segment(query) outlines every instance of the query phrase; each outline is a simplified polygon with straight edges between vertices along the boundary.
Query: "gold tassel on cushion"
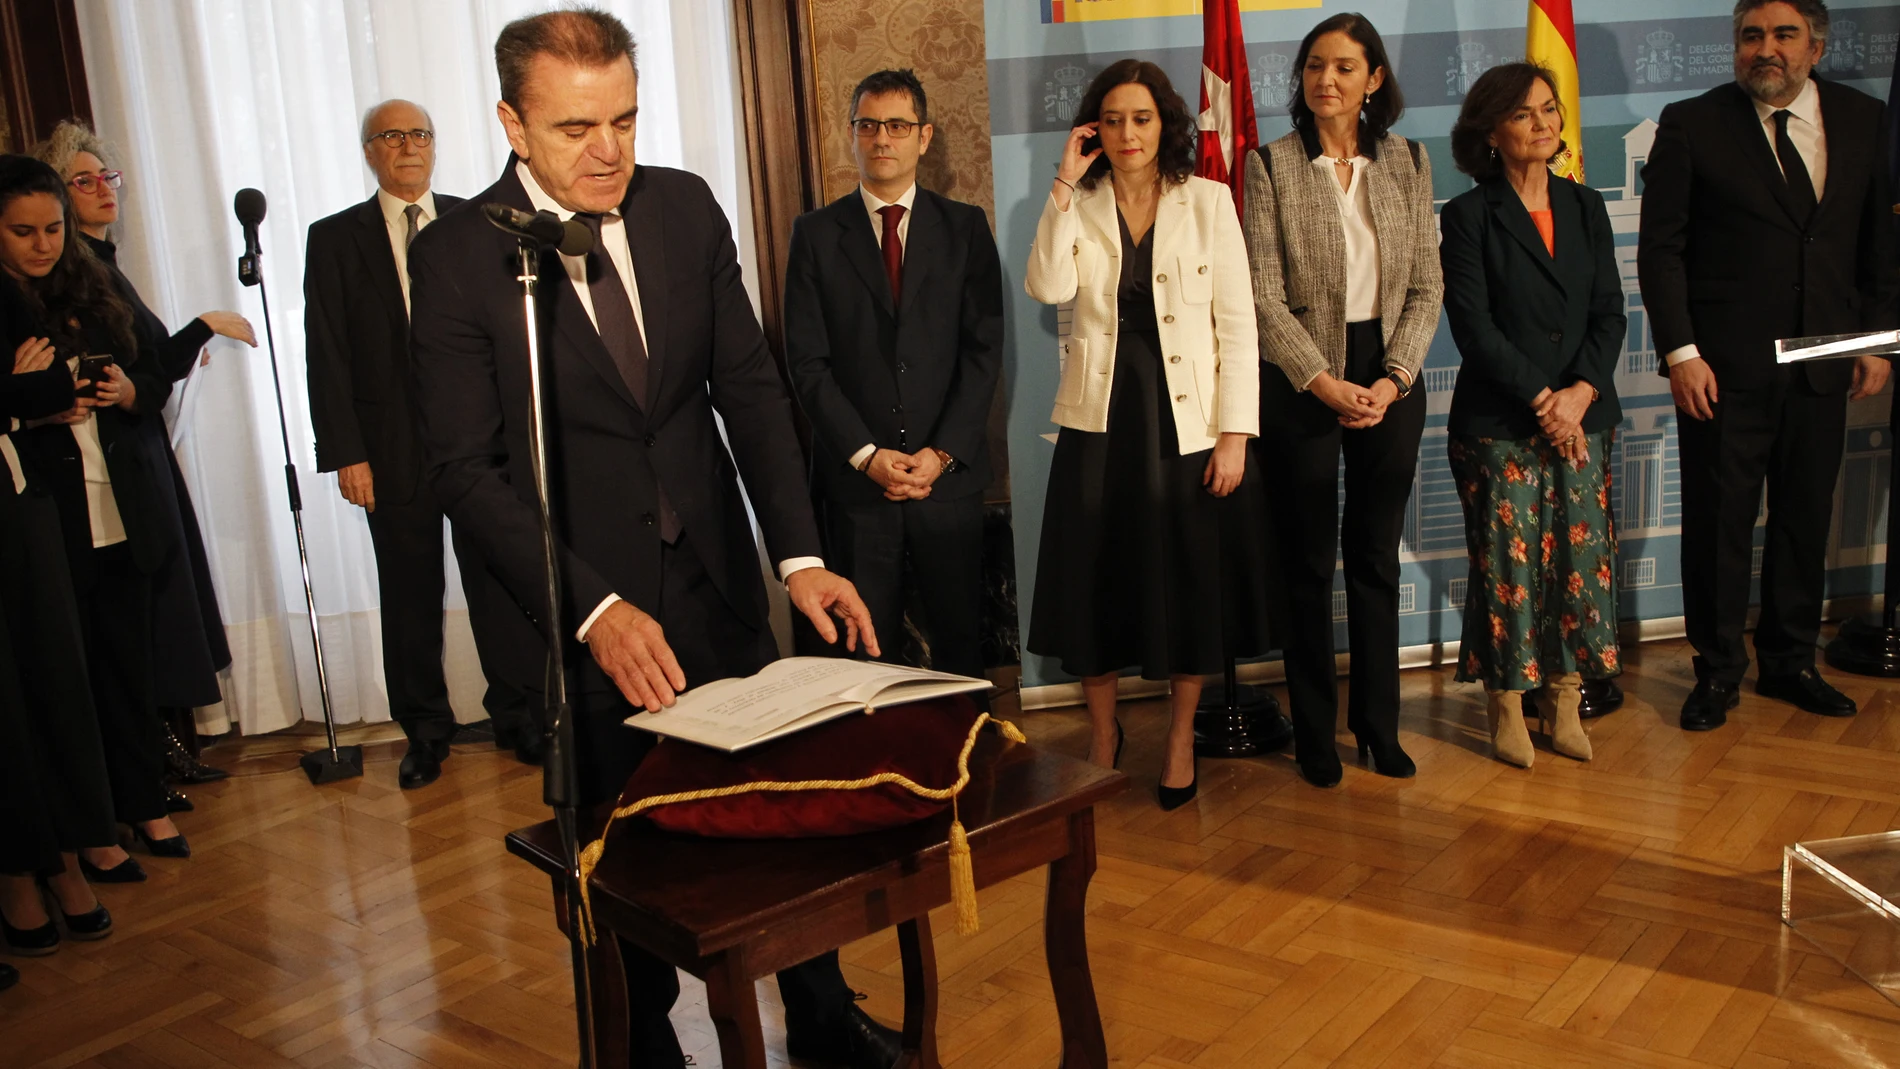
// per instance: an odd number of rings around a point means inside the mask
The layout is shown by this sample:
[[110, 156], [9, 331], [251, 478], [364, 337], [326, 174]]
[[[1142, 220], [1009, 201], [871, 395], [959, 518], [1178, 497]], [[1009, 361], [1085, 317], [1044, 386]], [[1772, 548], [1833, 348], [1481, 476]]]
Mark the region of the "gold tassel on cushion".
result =
[[955, 818], [953, 801], [953, 821], [949, 830], [948, 863], [952, 900], [956, 913], [958, 934], [973, 935], [980, 927], [972, 854], [965, 829], [960, 820]]
[[973, 723], [957, 761], [959, 777], [948, 789], [927, 788], [899, 773], [887, 772], [855, 780], [765, 781], [648, 797], [614, 810], [598, 838], [582, 849], [578, 861], [583, 944], [591, 947], [595, 941], [589, 883], [603, 856], [609, 831], [615, 820], [664, 806], [758, 792], [788, 792], [818, 790], [857, 790], [894, 783], [925, 799], [951, 801], [954, 819], [949, 832], [948, 868], [959, 933], [972, 934], [980, 927], [972, 859], [966, 831], [957, 815], [956, 798], [970, 779], [968, 762], [984, 723], [994, 722], [1006, 740], [1026, 744], [1026, 736], [1013, 724], [982, 713]]

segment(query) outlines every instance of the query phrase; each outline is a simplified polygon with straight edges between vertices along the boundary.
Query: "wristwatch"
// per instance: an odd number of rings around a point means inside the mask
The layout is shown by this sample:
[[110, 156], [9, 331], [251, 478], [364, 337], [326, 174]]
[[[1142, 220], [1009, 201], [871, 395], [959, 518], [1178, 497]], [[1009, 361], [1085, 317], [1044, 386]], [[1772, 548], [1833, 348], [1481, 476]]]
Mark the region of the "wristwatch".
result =
[[1409, 395], [1414, 387], [1413, 382], [1396, 369], [1388, 372], [1387, 379], [1392, 382], [1396, 389], [1398, 398], [1402, 399]]
[[933, 451], [937, 456], [943, 465], [942, 474], [950, 474], [961, 469], [960, 462], [943, 450], [933, 447]]

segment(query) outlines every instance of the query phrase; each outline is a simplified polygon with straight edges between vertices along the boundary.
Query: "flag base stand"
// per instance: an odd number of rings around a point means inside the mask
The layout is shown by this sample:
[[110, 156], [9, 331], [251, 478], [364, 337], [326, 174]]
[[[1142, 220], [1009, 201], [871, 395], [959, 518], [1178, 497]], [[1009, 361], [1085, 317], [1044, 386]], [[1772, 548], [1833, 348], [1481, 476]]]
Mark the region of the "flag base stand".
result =
[[321, 785], [363, 776], [363, 763], [361, 746], [347, 745], [313, 751], [302, 755], [298, 763], [313, 785]]
[[1852, 619], [1843, 624], [1836, 638], [1825, 647], [1824, 656], [1827, 664], [1832, 668], [1859, 675], [1891, 678], [1900, 676], [1900, 628], [1881, 617]]
[[1238, 683], [1233, 659], [1229, 659], [1223, 685], [1205, 688], [1194, 717], [1195, 751], [1197, 756], [1221, 758], [1248, 757], [1285, 748], [1293, 739], [1293, 726], [1283, 714], [1276, 698], [1264, 688]]

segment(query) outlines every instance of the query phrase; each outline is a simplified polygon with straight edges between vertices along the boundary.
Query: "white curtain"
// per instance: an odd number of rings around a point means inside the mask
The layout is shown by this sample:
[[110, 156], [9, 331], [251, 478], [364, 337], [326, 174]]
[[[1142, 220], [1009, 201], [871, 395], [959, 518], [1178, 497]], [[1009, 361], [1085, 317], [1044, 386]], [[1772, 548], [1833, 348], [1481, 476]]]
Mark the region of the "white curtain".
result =
[[[469, 197], [496, 180], [509, 150], [494, 114], [499, 94], [492, 44], [505, 22], [552, 6], [542, 0], [272, 0], [80, 0], [78, 10], [95, 120], [125, 175], [120, 262], [148, 301], [174, 328], [207, 309], [238, 309], [263, 332], [263, 293], [239, 286], [234, 265], [242, 240], [229, 205], [236, 189], [255, 186], [269, 197], [262, 235], [265, 280], [334, 710], [340, 723], [386, 720], [374, 560], [363, 512], [340, 499], [333, 475], [316, 474], [304, 379], [302, 249], [310, 223], [367, 199], [376, 186], [362, 159], [358, 121], [367, 107], [391, 96], [411, 99], [429, 109], [437, 132], [436, 190]], [[269, 732], [322, 714], [298, 556], [284, 482], [283, 455], [268, 347], [252, 350], [220, 339], [174, 401], [172, 438], [196, 505], [234, 656], [221, 706], [199, 711], [200, 731]], [[755, 285], [728, 5], [717, 0], [604, 0], [636, 34], [641, 78], [637, 155], [642, 162], [687, 168], [705, 177], [732, 219], [749, 287]], [[447, 580], [447, 675], [459, 720], [480, 719], [483, 683], [453, 565]]]

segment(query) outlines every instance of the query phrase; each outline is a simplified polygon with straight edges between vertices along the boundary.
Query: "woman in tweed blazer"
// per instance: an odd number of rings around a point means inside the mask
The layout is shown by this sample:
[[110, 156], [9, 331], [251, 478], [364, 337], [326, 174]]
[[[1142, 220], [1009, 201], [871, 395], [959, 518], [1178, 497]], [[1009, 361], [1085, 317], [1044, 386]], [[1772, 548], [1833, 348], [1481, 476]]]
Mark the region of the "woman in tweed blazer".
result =
[[[1321, 788], [1338, 784], [1343, 772], [1334, 743], [1337, 710], [1332, 585], [1336, 552], [1343, 561], [1351, 655], [1348, 724], [1375, 773], [1401, 778], [1416, 773], [1398, 738], [1398, 550], [1426, 412], [1424, 391], [1412, 391], [1439, 316], [1442, 287], [1436, 242], [1430, 162], [1422, 146], [1387, 132], [1404, 107], [1379, 34], [1362, 15], [1342, 14], [1323, 21], [1306, 36], [1299, 50], [1300, 90], [1290, 105], [1295, 131], [1248, 156], [1244, 219], [1260, 338], [1262, 455], [1289, 598], [1281, 629], [1298, 764], [1304, 778]], [[1337, 486], [1342, 452], [1345, 470], [1344, 535], [1340, 537]]]

